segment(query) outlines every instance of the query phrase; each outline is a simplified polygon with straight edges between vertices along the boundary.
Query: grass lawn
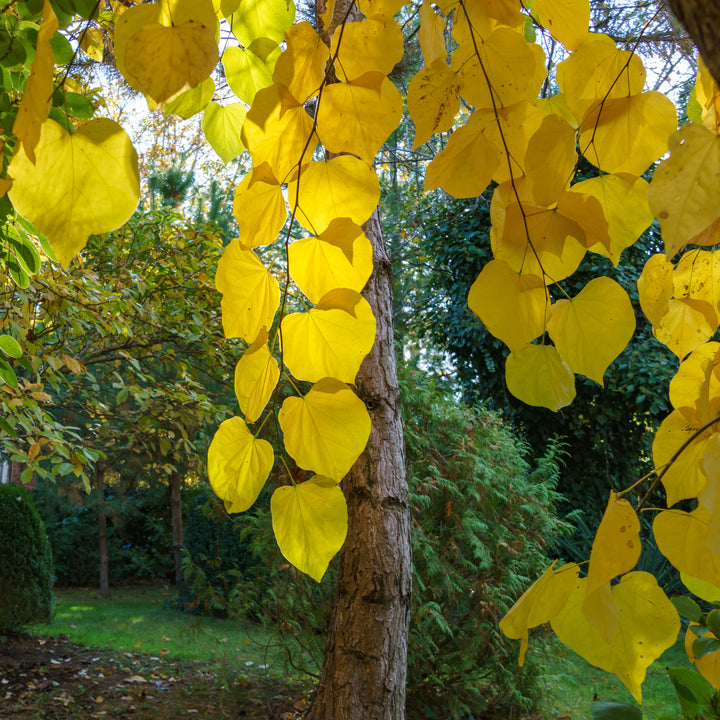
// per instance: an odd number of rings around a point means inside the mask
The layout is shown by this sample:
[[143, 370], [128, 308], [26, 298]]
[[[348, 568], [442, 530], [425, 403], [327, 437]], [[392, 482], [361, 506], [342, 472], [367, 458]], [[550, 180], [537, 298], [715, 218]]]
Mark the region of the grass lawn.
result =
[[53, 636], [66, 635], [73, 642], [89, 646], [107, 647], [131, 653], [141, 652], [153, 656], [207, 663], [271, 676], [286, 676], [287, 668], [275, 635], [258, 625], [217, 618], [196, 616], [167, 608], [166, 602], [176, 596], [173, 588], [135, 586], [113, 589], [109, 599], [103, 599], [96, 589], [56, 590], [55, 616], [49, 624], [37, 625], [33, 629], [36, 633]]
[[[554, 640], [540, 660], [543, 670], [542, 677], [546, 690], [541, 715], [549, 720], [571, 720], [590, 719], [590, 706], [594, 699], [601, 701], [618, 701], [636, 704], [631, 694], [616, 677], [594, 667], [558, 641]], [[690, 667], [681, 639], [675, 645], [667, 650], [648, 670], [643, 686], [643, 702], [641, 706], [644, 720], [658, 720], [663, 717], [680, 718], [681, 714], [676, 694], [666, 671], [667, 667]]]

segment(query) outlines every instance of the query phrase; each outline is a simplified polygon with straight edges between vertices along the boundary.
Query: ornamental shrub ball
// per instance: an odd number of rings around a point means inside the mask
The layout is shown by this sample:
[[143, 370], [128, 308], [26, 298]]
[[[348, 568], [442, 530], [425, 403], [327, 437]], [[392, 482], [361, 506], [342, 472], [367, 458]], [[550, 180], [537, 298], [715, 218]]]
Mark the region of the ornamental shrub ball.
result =
[[54, 580], [51, 550], [43, 524], [28, 491], [23, 488], [0, 484], [0, 634], [18, 631], [30, 624], [49, 621], [52, 617], [53, 603], [52, 589]]

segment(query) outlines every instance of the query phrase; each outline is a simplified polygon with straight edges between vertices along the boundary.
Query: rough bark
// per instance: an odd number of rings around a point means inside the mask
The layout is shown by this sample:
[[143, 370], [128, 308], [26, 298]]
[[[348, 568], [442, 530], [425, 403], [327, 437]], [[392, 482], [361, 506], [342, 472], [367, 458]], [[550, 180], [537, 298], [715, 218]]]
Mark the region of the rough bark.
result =
[[669, 0], [669, 5], [674, 14], [686, 29], [696, 44], [708, 68], [718, 84], [720, 84], [720, 0]]
[[109, 563], [107, 529], [107, 519], [105, 511], [104, 488], [104, 466], [98, 462], [95, 473], [98, 502], [97, 500], [98, 516], [99, 544], [99, 552], [100, 562], [99, 573], [100, 593], [103, 598], [108, 598], [110, 595], [109, 578]]
[[173, 472], [171, 476], [170, 486], [171, 496], [170, 500], [171, 510], [172, 536], [172, 546], [175, 570], [175, 580], [177, 587], [184, 581], [181, 563], [181, 549], [183, 541], [183, 521], [182, 510], [181, 479], [179, 473]]
[[374, 247], [374, 272], [363, 293], [373, 308], [378, 328], [374, 348], [363, 363], [356, 382], [359, 396], [366, 402], [372, 419], [372, 428], [368, 446], [342, 484], [348, 503], [349, 525], [348, 536], [341, 555], [336, 603], [331, 617], [320, 684], [307, 720], [403, 720], [405, 711], [405, 688], [412, 574], [408, 490], [405, 469], [405, 454], [393, 332], [391, 265], [384, 244], [377, 211], [364, 228]]

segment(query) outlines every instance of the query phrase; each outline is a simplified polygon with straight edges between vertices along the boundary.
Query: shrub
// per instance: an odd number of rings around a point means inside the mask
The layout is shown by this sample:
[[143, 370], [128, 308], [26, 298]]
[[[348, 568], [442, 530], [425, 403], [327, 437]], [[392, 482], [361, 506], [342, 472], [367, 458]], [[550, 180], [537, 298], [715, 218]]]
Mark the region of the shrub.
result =
[[[539, 697], [538, 671], [531, 654], [523, 668], [517, 667], [518, 644], [508, 640], [498, 629], [498, 620], [545, 567], [547, 544], [567, 527], [554, 514], [560, 448], [554, 443], [533, 470], [526, 459], [527, 449], [494, 415], [459, 404], [449, 393], [439, 389], [421, 372], [404, 370], [401, 375], [413, 530], [414, 593], [408, 657], [407, 718], [518, 718], [527, 712]], [[264, 618], [281, 633], [290, 660], [313, 671], [321, 660], [334, 583], [334, 562], [320, 585], [287, 565], [276, 547], [266, 510], [244, 518], [241, 537], [249, 537], [255, 554], [266, 559], [268, 570], [258, 581], [236, 585], [238, 602], [230, 609], [239, 615], [261, 608]]]
[[[223, 615], [228, 614], [229, 608], [239, 602], [238, 596], [245, 584], [255, 589], [260, 586], [259, 577], [266, 574], [262, 562], [253, 552], [241, 528], [249, 515], [242, 515], [230, 522], [221, 502], [207, 485], [199, 488], [187, 515], [184, 528], [183, 568], [184, 582], [179, 589], [178, 607], [195, 612]], [[258, 614], [247, 607], [247, 616], [254, 616]], [[257, 608], [255, 596], [252, 604]]]
[[[120, 484], [106, 488], [105, 501], [107, 524], [110, 584], [115, 585], [125, 582], [150, 581], [168, 581], [174, 577], [174, 567], [171, 545], [171, 529], [169, 513], [169, 489], [163, 486], [127, 491]], [[99, 578], [99, 553], [98, 518], [95, 494], [88, 494], [58, 479], [55, 483], [39, 483], [36, 503], [46, 528], [55, 564], [56, 584], [60, 587], [98, 586]]]
[[53, 567], [51, 550], [44, 527], [30, 494], [23, 488], [0, 484], [0, 550], [2, 557], [0, 564], [0, 633], [15, 632], [30, 624], [50, 621], [53, 609]]

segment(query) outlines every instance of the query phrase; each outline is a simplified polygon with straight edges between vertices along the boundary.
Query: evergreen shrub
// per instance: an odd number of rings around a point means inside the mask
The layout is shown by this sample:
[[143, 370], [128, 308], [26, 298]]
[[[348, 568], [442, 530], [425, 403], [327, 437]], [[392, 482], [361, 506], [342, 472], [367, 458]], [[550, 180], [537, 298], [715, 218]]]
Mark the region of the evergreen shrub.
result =
[[[569, 529], [556, 515], [559, 446], [553, 443], [532, 469], [527, 459], [527, 449], [494, 414], [462, 405], [450, 393], [438, 388], [421, 371], [403, 370], [401, 377], [411, 499], [414, 572], [413, 614], [409, 640], [407, 692], [407, 717], [417, 719], [520, 718], [534, 706], [540, 695], [538, 668], [530, 652], [523, 668], [517, 667], [518, 643], [509, 640], [500, 632], [497, 622], [546, 565], [546, 551], [554, 536]], [[233, 612], [239, 616], [254, 608], [282, 634], [289, 661], [315, 672], [321, 661], [334, 586], [335, 561], [320, 585], [290, 567], [278, 552], [266, 510], [245, 518], [241, 537], [248, 537], [255, 555], [266, 559], [267, 573], [255, 582], [239, 583]]]
[[18, 631], [31, 624], [50, 621], [53, 609], [53, 566], [51, 550], [43, 524], [29, 492], [23, 488], [7, 485], [0, 485], [0, 634]]
[[252, 588], [251, 599], [246, 595], [244, 602], [246, 616], [256, 616], [255, 608], [257, 600], [256, 593], [261, 586], [260, 577], [265, 575], [264, 563], [255, 555], [242, 529], [245, 520], [249, 515], [236, 516], [231, 522], [221, 502], [207, 484], [199, 489], [188, 511], [184, 526], [183, 551], [183, 565], [184, 582], [180, 585], [177, 604], [179, 608], [189, 611], [223, 616], [227, 615], [230, 607], [239, 603], [239, 596], [244, 594], [246, 588]]

